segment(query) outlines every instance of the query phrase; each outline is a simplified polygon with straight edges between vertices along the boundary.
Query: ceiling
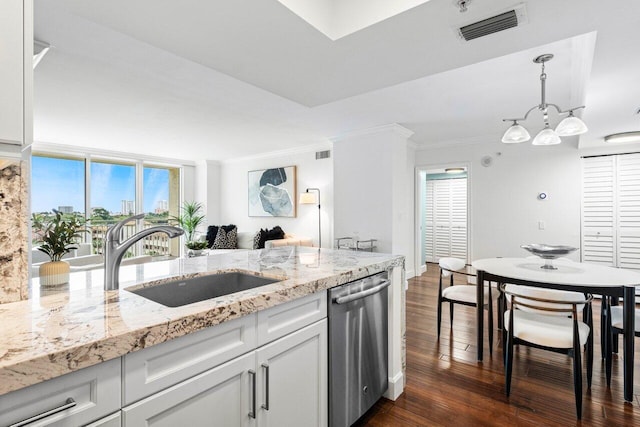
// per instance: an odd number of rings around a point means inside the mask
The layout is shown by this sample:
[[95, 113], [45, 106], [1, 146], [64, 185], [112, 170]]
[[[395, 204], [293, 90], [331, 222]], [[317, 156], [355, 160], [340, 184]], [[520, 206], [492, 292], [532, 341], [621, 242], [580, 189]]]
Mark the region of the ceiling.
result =
[[[35, 38], [54, 46], [35, 69], [34, 135], [36, 141], [192, 160], [225, 160], [319, 143], [346, 133], [395, 122], [415, 132], [411, 139], [420, 147], [459, 143], [497, 143], [506, 126], [500, 119], [521, 115], [539, 102], [539, 68], [531, 59], [542, 53], [554, 53], [555, 59], [547, 64], [547, 99], [563, 108], [586, 104], [583, 117], [591, 130], [579, 139], [580, 147], [601, 146], [604, 134], [640, 129], [640, 87], [635, 80], [640, 70], [640, 55], [633, 55], [640, 43], [640, 2], [581, 0], [539, 0], [526, 2], [528, 24], [466, 43], [455, 35], [455, 28], [506, 10], [515, 1], [487, 0], [470, 3], [468, 12], [460, 13], [453, 0], [432, 0], [333, 41], [276, 0], [35, 0]], [[533, 133], [541, 126], [537, 116], [526, 123]]]

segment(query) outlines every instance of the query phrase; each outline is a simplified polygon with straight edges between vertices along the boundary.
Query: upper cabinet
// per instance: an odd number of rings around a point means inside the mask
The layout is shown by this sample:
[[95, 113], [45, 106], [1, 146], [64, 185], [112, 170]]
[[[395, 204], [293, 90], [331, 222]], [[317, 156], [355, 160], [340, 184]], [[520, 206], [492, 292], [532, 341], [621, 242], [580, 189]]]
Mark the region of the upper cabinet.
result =
[[32, 0], [1, 0], [0, 5], [0, 94], [0, 143], [16, 144], [20, 145], [29, 139], [32, 131], [26, 131], [30, 134], [25, 136], [25, 130], [29, 128], [25, 123], [25, 108], [28, 104], [30, 109], [29, 96], [32, 84], [32, 27], [33, 23], [32, 8]]

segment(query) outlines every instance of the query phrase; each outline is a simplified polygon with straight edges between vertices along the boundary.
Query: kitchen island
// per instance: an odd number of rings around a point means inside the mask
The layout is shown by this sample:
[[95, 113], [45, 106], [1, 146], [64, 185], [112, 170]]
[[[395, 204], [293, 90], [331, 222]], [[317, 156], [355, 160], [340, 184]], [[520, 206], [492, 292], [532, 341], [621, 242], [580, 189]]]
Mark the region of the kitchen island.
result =
[[[30, 288], [30, 300], [0, 305], [0, 396], [77, 371], [113, 360], [172, 340], [244, 318], [273, 308], [382, 271], [389, 271], [392, 284], [389, 295], [389, 371], [390, 385], [387, 397], [395, 399], [403, 390], [404, 327], [404, 257], [383, 254], [319, 249], [300, 247], [282, 247], [272, 249], [232, 253], [122, 267], [120, 275], [120, 290], [104, 292], [102, 270], [73, 273], [69, 284], [57, 289], [41, 288], [36, 278]], [[225, 271], [241, 271], [277, 279], [273, 284], [175, 308], [164, 306], [127, 291], [142, 286], [150, 286], [179, 277], [183, 279]]]

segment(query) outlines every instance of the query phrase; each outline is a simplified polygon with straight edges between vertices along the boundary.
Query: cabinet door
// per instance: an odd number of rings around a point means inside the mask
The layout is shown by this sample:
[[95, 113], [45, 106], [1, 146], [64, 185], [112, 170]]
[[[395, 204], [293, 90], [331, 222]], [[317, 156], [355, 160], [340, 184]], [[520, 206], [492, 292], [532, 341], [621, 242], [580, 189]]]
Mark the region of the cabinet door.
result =
[[121, 427], [121, 415], [119, 411], [118, 412], [87, 425], [84, 427]]
[[23, 63], [24, 37], [23, 0], [1, 0], [0, 5], [0, 130], [0, 142], [22, 144], [23, 138]]
[[186, 426], [190, 427], [233, 426], [255, 426], [255, 420], [248, 415], [253, 405], [252, 397], [253, 383], [256, 378], [248, 373], [255, 370], [255, 352], [251, 352], [155, 394], [123, 409], [122, 414], [124, 427], [137, 427], [144, 426], [165, 427]]
[[258, 370], [258, 425], [262, 427], [300, 427], [326, 426], [328, 417], [327, 354], [327, 321], [324, 319], [278, 340], [257, 350]]

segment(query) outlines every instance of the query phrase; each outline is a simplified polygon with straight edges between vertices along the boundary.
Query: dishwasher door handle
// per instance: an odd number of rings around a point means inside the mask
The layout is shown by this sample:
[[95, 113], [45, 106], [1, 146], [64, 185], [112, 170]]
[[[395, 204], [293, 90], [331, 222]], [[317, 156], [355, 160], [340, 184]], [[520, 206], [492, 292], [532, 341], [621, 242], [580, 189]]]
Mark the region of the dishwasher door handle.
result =
[[334, 303], [339, 304], [344, 304], [373, 295], [390, 286], [391, 282], [389, 280], [385, 280], [378, 285], [364, 291], [354, 294], [338, 297], [334, 299]]

